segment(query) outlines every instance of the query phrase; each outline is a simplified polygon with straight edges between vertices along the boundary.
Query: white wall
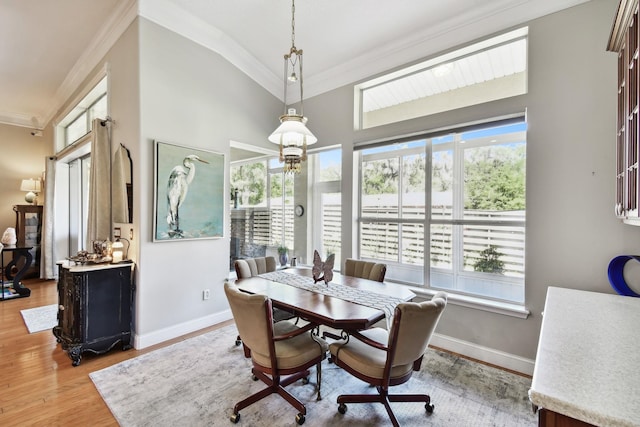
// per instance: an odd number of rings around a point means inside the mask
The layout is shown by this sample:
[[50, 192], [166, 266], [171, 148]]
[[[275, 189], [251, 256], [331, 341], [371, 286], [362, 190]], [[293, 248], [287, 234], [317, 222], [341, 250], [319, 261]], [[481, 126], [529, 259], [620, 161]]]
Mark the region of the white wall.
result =
[[406, 134], [526, 110], [528, 120], [527, 191], [526, 306], [532, 312], [528, 319], [521, 319], [450, 304], [437, 330], [439, 334], [476, 346], [531, 359], [535, 357], [546, 288], [550, 285], [612, 293], [606, 274], [609, 261], [618, 254], [638, 253], [640, 229], [620, 223], [613, 215], [614, 195], [615, 134], [617, 55], [605, 51], [618, 0], [594, 0], [590, 2], [529, 22], [529, 94], [451, 112], [356, 132], [352, 130], [353, 92], [351, 85], [305, 101], [305, 112], [312, 121], [319, 146], [343, 143], [343, 257], [355, 251], [352, 234], [357, 230], [350, 207], [354, 196], [351, 159], [353, 143]]

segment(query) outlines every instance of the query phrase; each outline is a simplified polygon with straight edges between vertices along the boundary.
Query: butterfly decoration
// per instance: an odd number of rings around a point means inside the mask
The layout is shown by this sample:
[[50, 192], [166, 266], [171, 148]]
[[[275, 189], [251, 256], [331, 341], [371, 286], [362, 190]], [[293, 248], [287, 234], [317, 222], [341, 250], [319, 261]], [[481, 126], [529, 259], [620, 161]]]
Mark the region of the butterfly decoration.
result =
[[333, 276], [333, 271], [335, 256], [335, 254], [332, 254], [327, 257], [326, 261], [323, 262], [317, 250], [314, 250], [314, 255], [312, 271], [314, 282], [315, 284], [323, 279], [326, 285], [332, 280]]

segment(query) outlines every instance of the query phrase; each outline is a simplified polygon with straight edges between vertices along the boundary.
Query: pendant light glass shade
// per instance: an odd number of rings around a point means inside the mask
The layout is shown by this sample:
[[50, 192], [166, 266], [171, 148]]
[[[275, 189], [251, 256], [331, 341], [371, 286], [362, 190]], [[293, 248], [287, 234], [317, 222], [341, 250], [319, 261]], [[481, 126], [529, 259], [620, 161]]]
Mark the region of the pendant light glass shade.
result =
[[286, 147], [292, 145], [301, 146], [305, 143], [310, 145], [318, 141], [317, 139], [313, 134], [305, 125], [307, 120], [305, 117], [297, 115], [295, 109], [290, 109], [289, 114], [281, 116], [281, 124], [268, 138], [269, 141], [277, 144], [281, 144]]

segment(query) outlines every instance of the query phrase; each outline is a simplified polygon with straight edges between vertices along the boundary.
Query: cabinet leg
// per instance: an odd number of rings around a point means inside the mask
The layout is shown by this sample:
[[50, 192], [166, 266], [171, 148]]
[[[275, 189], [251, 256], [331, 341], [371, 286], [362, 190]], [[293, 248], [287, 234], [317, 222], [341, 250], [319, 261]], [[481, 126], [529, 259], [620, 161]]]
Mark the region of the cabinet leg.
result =
[[73, 346], [75, 347], [70, 347], [68, 350], [68, 354], [69, 356], [72, 360], [72, 364], [73, 366], [77, 366], [81, 363], [82, 355], [82, 350], [81, 346]]

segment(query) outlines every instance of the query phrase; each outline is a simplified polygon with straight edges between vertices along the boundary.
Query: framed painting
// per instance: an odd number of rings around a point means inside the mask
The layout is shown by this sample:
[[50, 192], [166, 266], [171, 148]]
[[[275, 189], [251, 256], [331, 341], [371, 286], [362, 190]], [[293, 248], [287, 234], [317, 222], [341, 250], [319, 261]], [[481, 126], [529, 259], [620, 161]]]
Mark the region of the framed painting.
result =
[[223, 154], [210, 151], [155, 141], [154, 170], [155, 177], [154, 186], [154, 217], [153, 242], [219, 238], [223, 237], [225, 200], [224, 196], [225, 168]]

